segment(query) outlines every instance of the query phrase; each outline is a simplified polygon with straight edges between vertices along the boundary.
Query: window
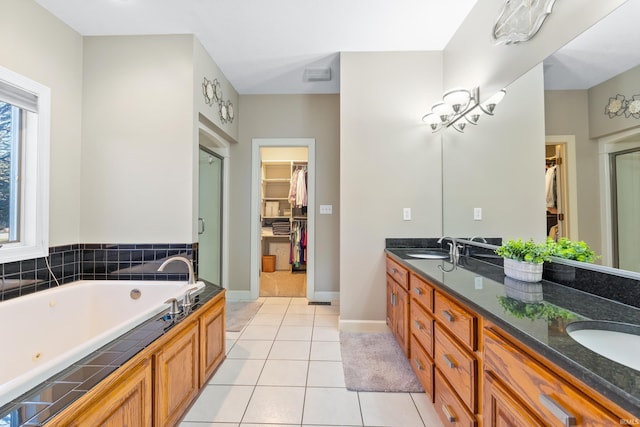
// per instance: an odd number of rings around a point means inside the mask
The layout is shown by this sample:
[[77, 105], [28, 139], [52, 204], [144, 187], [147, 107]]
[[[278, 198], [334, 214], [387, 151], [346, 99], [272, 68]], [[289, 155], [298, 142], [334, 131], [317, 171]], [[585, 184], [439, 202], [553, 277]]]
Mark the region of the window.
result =
[[50, 91], [47, 87], [0, 67], [0, 263], [45, 256], [48, 252], [48, 192], [50, 100]]

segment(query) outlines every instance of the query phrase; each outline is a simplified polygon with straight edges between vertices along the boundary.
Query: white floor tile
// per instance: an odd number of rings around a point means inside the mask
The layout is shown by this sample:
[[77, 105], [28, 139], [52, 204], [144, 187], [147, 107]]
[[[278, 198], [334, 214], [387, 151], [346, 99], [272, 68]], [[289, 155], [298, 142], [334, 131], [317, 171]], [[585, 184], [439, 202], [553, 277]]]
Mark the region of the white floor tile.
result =
[[227, 358], [220, 367], [208, 384], [223, 385], [256, 385], [262, 371], [264, 364], [264, 360], [231, 359]]
[[257, 386], [255, 390], [242, 420], [244, 423], [293, 424], [301, 425], [305, 393], [305, 387], [267, 387]]
[[293, 298], [287, 297], [265, 297], [264, 300], [264, 305], [289, 305], [292, 299]]
[[240, 423], [244, 414], [254, 389], [254, 386], [225, 386], [207, 385], [204, 389], [197, 400], [185, 416], [184, 421], [193, 422], [209, 422], [232, 423]]
[[229, 331], [226, 331], [225, 333], [225, 337], [226, 339], [235, 340], [239, 338], [242, 333], [242, 331], [233, 332]]
[[379, 426], [383, 426], [424, 427], [425, 426], [413, 401], [409, 393], [369, 393], [359, 392], [359, 397], [364, 425]]
[[246, 340], [271, 340], [275, 339], [279, 327], [274, 325], [248, 325], [244, 330], [239, 339]]
[[227, 355], [229, 354], [232, 348], [235, 344], [237, 340], [235, 339], [225, 339], [225, 350]]
[[312, 331], [314, 329], [310, 326], [300, 326], [282, 325], [279, 330], [276, 337], [276, 340], [285, 340], [310, 341], [312, 336]]
[[329, 327], [338, 328], [339, 322], [339, 315], [323, 315], [316, 313], [314, 321], [314, 326], [319, 327]]
[[314, 341], [311, 345], [311, 349], [310, 360], [335, 361], [342, 361], [340, 346], [340, 342], [330, 342]]
[[258, 381], [258, 385], [265, 386], [305, 386], [308, 369], [308, 361], [273, 360], [267, 360], [265, 364], [262, 372]]
[[276, 314], [283, 314], [287, 312], [288, 304], [268, 304], [265, 302], [260, 309], [259, 308], [258, 314], [262, 313], [263, 314], [267, 313]]
[[194, 422], [183, 422], [178, 426], [181, 427], [239, 427], [239, 423], [218, 423], [210, 422], [212, 423], [206, 422], [208, 423]]
[[340, 338], [339, 337], [339, 330], [337, 326], [333, 327], [327, 327], [321, 326], [323, 327], [314, 327], [313, 332], [312, 341], [330, 341], [339, 342]]
[[311, 315], [315, 314], [315, 312], [316, 306], [312, 306], [300, 304], [292, 304], [288, 307], [287, 314], [306, 314]]
[[435, 409], [434, 405], [431, 401], [431, 397], [424, 393], [412, 393], [411, 396], [426, 427], [444, 427]]
[[307, 382], [307, 387], [339, 387], [344, 388], [345, 386], [344, 372], [342, 362], [330, 361], [310, 361]]
[[324, 305], [320, 305], [316, 307], [316, 315], [339, 315], [339, 306], [334, 306], [332, 305], [328, 306]]
[[267, 358], [272, 347], [273, 341], [261, 340], [241, 340], [236, 341], [232, 349], [228, 353], [227, 357], [233, 359], [261, 359], [263, 360]]
[[292, 297], [290, 304], [293, 305], [308, 305], [308, 299], [304, 297], [294, 297], [293, 299]]
[[274, 325], [279, 326], [283, 320], [284, 314], [282, 313], [257, 313], [253, 318], [250, 323], [250, 325]]
[[283, 326], [287, 325], [294, 326], [313, 326], [314, 322], [314, 315], [304, 314], [291, 314], [287, 313], [284, 317], [282, 323]]
[[308, 341], [281, 341], [275, 340], [268, 356], [269, 359], [292, 360], [302, 360], [307, 361], [309, 360], [311, 343]]
[[[306, 393], [303, 417], [303, 424], [341, 425], [358, 426], [363, 426], [358, 399], [358, 394], [347, 390], [343, 388], [316, 388], [308, 387]], [[396, 424], [400, 426], [403, 424]]]

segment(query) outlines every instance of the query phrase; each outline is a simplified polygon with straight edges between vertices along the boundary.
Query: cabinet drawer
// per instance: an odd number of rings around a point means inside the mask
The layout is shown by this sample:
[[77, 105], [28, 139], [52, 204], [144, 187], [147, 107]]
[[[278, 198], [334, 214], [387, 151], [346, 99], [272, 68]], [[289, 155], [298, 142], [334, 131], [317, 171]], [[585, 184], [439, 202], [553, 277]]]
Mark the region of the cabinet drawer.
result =
[[408, 270], [403, 267], [399, 264], [388, 257], [386, 259], [386, 270], [388, 275], [389, 275], [399, 284], [405, 289], [408, 290]]
[[429, 311], [433, 311], [433, 287], [425, 281], [414, 274], [412, 272], [410, 275], [410, 290], [412, 299], [419, 302], [425, 308]]
[[477, 422], [475, 416], [471, 413], [466, 408], [457, 398], [452, 386], [446, 380], [436, 366], [434, 373], [434, 402], [435, 408], [444, 426], [454, 426], [477, 427]]
[[[550, 426], [561, 426], [568, 425], [583, 426], [618, 425], [623, 417], [614, 415], [579, 391], [573, 386], [563, 380], [563, 376], [556, 374], [548, 369], [539, 362], [510, 343], [491, 329], [486, 329], [484, 336], [484, 356], [485, 370], [493, 372], [495, 376], [502, 379], [508, 386], [514, 395], [518, 396], [532, 411]], [[575, 418], [575, 422], [571, 425], [570, 417]]]
[[433, 320], [429, 313], [428, 315], [424, 309], [417, 304], [411, 302], [410, 307], [410, 326], [411, 332], [426, 351], [429, 356], [433, 359]]
[[455, 336], [472, 351], [477, 350], [477, 317], [473, 314], [450, 299], [438, 291], [435, 291], [434, 304], [434, 315], [449, 332]]
[[434, 332], [435, 339], [434, 352], [434, 360], [435, 364], [453, 387], [461, 399], [474, 414], [477, 409], [476, 387], [477, 375], [477, 362], [474, 356], [461, 346], [455, 339], [448, 335], [440, 325], [436, 324]]
[[426, 392], [433, 399], [433, 363], [431, 358], [427, 354], [423, 348], [413, 335], [411, 338], [410, 353], [411, 351], [410, 359], [411, 365], [415, 373]]

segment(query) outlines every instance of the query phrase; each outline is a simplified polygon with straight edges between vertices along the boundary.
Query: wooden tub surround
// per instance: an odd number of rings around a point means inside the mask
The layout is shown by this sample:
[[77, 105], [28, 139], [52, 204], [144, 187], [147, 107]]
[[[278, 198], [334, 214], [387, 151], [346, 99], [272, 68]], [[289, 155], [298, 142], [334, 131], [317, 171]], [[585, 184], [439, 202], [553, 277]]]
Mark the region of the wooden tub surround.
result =
[[500, 305], [499, 298], [505, 295], [502, 266], [465, 257], [453, 271], [446, 271], [452, 268], [448, 261], [416, 259], [405, 256], [412, 250], [386, 248], [387, 321], [445, 426], [485, 427], [504, 426], [612, 426], [640, 424], [640, 373], [603, 358], [574, 342], [564, 331], [567, 321], [606, 317], [610, 320], [631, 322], [640, 319], [639, 309], [543, 280], [544, 301], [571, 315], [569, 319], [521, 319], [511, 314]]
[[95, 386], [44, 423], [49, 427], [78, 426], [141, 426], [156, 427], [177, 425], [183, 417], [199, 393], [225, 357], [225, 290], [207, 284], [206, 296], [194, 305], [191, 313], [176, 321], [167, 320], [167, 316], [149, 322], [165, 322], [164, 332]]

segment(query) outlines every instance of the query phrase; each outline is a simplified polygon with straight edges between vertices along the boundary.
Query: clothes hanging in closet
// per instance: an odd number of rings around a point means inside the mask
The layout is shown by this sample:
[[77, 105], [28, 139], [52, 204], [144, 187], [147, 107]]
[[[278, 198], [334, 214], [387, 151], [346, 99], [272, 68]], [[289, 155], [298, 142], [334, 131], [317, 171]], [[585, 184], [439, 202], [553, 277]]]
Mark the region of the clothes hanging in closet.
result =
[[307, 172], [306, 168], [297, 168], [293, 173], [291, 178], [290, 185], [289, 196], [288, 198], [291, 203], [295, 204], [296, 207], [307, 207]]
[[557, 206], [556, 180], [556, 179], [556, 165], [547, 168], [545, 177], [546, 187], [546, 206], [548, 210], [555, 209]]
[[293, 221], [291, 228], [290, 257], [290, 263], [295, 267], [306, 264], [307, 234], [307, 230], [306, 221]]

